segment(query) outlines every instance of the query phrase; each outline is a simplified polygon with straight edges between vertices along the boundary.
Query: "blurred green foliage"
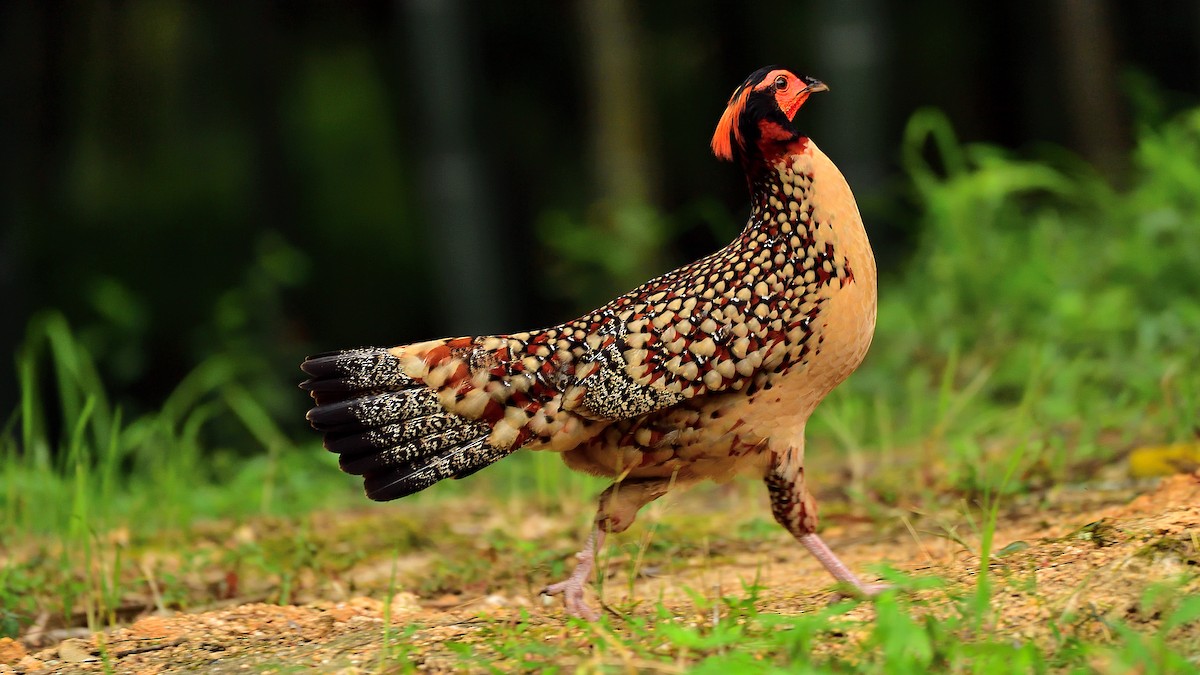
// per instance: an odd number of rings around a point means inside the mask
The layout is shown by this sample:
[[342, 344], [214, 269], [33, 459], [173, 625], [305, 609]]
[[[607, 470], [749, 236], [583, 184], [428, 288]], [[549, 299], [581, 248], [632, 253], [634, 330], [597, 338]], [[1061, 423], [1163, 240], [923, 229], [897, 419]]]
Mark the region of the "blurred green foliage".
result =
[[[875, 351], [872, 359], [887, 359], [886, 371], [958, 350], [995, 368], [997, 391], [1022, 388], [1032, 363], [1040, 358], [1052, 364], [1083, 362], [1086, 379], [1095, 387], [1115, 394], [1140, 386], [1143, 397], [1157, 391], [1159, 378], [1192, 377], [1200, 345], [1193, 337], [1200, 326], [1200, 305], [1193, 291], [1200, 282], [1200, 201], [1200, 115], [1194, 110], [1156, 129], [1143, 129], [1134, 154], [1135, 171], [1129, 189], [1118, 191], [1080, 162], [1066, 160], [1060, 163], [1019, 160], [989, 145], [958, 146], [944, 117], [926, 110], [913, 118], [906, 137], [905, 159], [921, 211], [919, 247], [894, 283], [883, 282], [879, 335], [887, 347]], [[945, 173], [933, 171], [921, 152], [932, 141]]]
[[987, 488], [994, 465], [985, 458], [1025, 450], [1020, 477], [1009, 489], [1086, 479], [1096, 466], [1142, 442], [1184, 440], [1200, 435], [1200, 341], [1200, 300], [1194, 290], [1200, 287], [1200, 111], [1193, 110], [1161, 123], [1140, 127], [1128, 187], [1117, 190], [1086, 164], [1060, 152], [1040, 160], [1021, 159], [990, 145], [959, 143], [944, 116], [927, 109], [914, 115], [905, 136], [904, 159], [920, 216], [917, 246], [900, 271], [881, 279], [879, 317], [874, 345], [863, 367], [817, 412], [811, 432], [831, 436], [843, 451], [921, 447], [916, 462], [942, 476], [934, 482], [973, 492]]

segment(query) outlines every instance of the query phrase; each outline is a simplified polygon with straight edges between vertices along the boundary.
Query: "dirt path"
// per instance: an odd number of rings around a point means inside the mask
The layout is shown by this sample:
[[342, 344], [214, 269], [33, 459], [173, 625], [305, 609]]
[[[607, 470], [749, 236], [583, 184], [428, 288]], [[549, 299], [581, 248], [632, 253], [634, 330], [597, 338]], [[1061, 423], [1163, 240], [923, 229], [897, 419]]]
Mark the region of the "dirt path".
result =
[[[397, 593], [387, 613], [379, 599], [360, 597], [341, 602], [314, 602], [300, 606], [247, 604], [209, 612], [146, 617], [107, 634], [72, 640], [29, 654], [16, 642], [0, 642], [0, 673], [105, 672], [159, 673], [191, 670], [210, 673], [299, 672], [313, 668], [337, 672], [373, 672], [378, 669], [385, 640], [385, 612], [396, 627], [387, 649], [392, 661], [404, 659], [426, 669], [452, 669], [459, 663], [455, 645], [470, 645], [484, 652], [497, 627], [520, 625], [530, 639], [579, 640], [579, 630], [564, 626], [559, 605], [543, 606], [539, 599], [514, 583], [508, 593], [422, 597], [408, 593]], [[1021, 640], [1047, 640], [1052, 627], [1068, 621], [1078, 634], [1105, 640], [1106, 616], [1151, 630], [1159, 619], [1138, 602], [1149, 583], [1188, 577], [1184, 592], [1200, 592], [1200, 474], [1174, 476], [1138, 495], [1132, 490], [1067, 490], [1026, 500], [1002, 517], [994, 543], [999, 556], [992, 560], [998, 629]], [[650, 562], [639, 567], [631, 585], [628, 561], [610, 560], [604, 598], [607, 605], [637, 615], [651, 615], [657, 602], [685, 620], [703, 621], [693, 596], [744, 595], [744, 584], [763, 586], [757, 608], [762, 612], [794, 614], [825, 606], [830, 601], [829, 581], [816, 562], [784, 537], [769, 535], [740, 546], [725, 544], [656, 570]], [[877, 523], [834, 520], [825, 526], [824, 535], [852, 566], [864, 570], [882, 560], [915, 577], [936, 576], [946, 580], [950, 590], [973, 587], [980, 562], [970, 550], [976, 537], [965, 519], [953, 515], [923, 518], [917, 528], [900, 524], [883, 533]], [[941, 591], [916, 591], [932, 598], [946, 597]], [[871, 613], [870, 604], [861, 604], [852, 612]], [[613, 619], [614, 630], [621, 631], [622, 618]]]

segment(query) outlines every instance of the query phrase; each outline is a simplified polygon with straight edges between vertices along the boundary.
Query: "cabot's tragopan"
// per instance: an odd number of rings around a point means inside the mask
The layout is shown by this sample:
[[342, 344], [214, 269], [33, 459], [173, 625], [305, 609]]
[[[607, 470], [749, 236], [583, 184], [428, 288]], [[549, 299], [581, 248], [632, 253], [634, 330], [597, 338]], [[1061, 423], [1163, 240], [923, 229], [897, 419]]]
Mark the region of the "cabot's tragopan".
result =
[[569, 579], [547, 587], [545, 593], [563, 595], [568, 614], [593, 620], [598, 614], [584, 602], [584, 589], [606, 534], [627, 529], [641, 507], [671, 490], [709, 479], [722, 481], [743, 473], [763, 478], [775, 518], [839, 580], [871, 595], [881, 586], [861, 582], [816, 535], [817, 510], [805, 481], [805, 423], [820, 401], [859, 366], [872, 340], [876, 311], [876, 265], [849, 184], [832, 161], [792, 124], [810, 94], [827, 90], [823, 82], [772, 66], [755, 71], [733, 93], [710, 144], [717, 158], [741, 163], [751, 194], [751, 213], [743, 232], [726, 247], [698, 261], [654, 279], [577, 319], [547, 328], [510, 334], [444, 339], [387, 348], [363, 348], [311, 356], [301, 367], [312, 378], [301, 384], [317, 401], [307, 418], [348, 473], [362, 475], [369, 498], [386, 501], [417, 493], [444, 479], [465, 477], [522, 448], [559, 452], [570, 468], [615, 479], [601, 496], [594, 528]]

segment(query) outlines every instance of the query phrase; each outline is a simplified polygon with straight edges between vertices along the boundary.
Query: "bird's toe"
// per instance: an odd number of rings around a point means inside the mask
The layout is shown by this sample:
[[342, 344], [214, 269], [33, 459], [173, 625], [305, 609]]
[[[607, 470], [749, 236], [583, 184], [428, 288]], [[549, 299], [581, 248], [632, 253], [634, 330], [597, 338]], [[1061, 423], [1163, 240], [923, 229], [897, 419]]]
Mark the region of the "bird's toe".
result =
[[877, 596], [888, 590], [894, 589], [896, 587], [892, 584], [881, 582], [876, 582], [872, 583], [865, 583], [858, 589], [865, 597], [872, 598]]
[[832, 605], [849, 598], [868, 599], [874, 598], [886, 591], [894, 589], [894, 585], [882, 582], [862, 583], [861, 582], [851, 587], [842, 586], [842, 590], [836, 591], [830, 600], [830, 604]]
[[587, 621], [595, 621], [599, 619], [599, 614], [587, 604], [584, 598], [584, 589], [582, 584], [573, 579], [567, 580], [547, 586], [541, 591], [542, 595], [549, 596], [562, 595], [565, 611], [570, 616], [583, 619]]

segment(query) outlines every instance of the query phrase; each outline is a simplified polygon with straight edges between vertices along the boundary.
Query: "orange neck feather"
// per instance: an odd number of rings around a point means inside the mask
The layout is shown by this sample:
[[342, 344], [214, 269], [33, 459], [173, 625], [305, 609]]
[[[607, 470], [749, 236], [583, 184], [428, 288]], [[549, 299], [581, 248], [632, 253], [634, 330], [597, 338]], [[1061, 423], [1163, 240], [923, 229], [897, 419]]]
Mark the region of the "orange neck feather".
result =
[[727, 107], [718, 124], [711, 142], [712, 149], [717, 158], [729, 161], [733, 161], [733, 140], [740, 144], [744, 143], [738, 122], [745, 108], [752, 89], [748, 86], [743, 88], [732, 96]]

